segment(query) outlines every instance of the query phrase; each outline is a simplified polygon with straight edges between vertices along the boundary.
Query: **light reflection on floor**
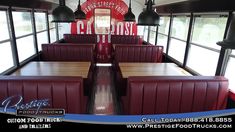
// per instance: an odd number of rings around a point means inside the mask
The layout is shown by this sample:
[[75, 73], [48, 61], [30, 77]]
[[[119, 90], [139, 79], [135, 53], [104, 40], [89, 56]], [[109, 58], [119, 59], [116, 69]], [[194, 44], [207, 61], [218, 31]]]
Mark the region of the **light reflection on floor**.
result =
[[94, 87], [95, 93], [93, 94], [94, 96], [94, 103], [93, 112], [91, 113], [95, 114], [100, 115], [108, 115], [115, 114], [115, 109], [113, 97], [114, 95], [113, 91], [114, 87], [113, 88], [112, 82], [111, 67], [98, 67], [97, 70], [96, 81]]

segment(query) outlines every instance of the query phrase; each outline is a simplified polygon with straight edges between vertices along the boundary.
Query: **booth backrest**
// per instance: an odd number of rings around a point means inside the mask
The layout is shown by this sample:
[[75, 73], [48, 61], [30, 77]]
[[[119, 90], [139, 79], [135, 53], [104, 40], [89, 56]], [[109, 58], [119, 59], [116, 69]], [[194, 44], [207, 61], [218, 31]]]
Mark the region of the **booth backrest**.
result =
[[134, 35], [136, 36], [130, 35], [111, 35], [111, 43], [114, 44], [141, 44], [142, 42], [142, 41], [139, 36]]
[[[76, 43], [89, 44], [89, 43], [93, 44], [97, 43], [97, 35], [95, 34], [64, 34], [63, 37], [64, 37], [63, 40], [64, 38], [64, 43]], [[139, 37], [141, 36], [133, 35], [111, 35], [111, 43], [116, 44], [142, 44], [143, 40]]]
[[95, 46], [93, 45], [86, 45], [68, 44], [43, 44], [42, 47], [42, 60], [45, 61], [89, 61], [93, 62], [94, 60], [94, 52]]
[[97, 42], [97, 36], [94, 34], [64, 34], [64, 43], [74, 43], [89, 44], [96, 44]]
[[87, 100], [85, 96], [83, 94], [83, 79], [80, 77], [51, 77], [25, 76], [1, 76], [0, 79], [0, 101], [2, 101], [7, 98], [13, 96], [19, 96], [19, 95], [23, 97], [23, 103], [28, 103], [34, 100], [38, 100], [49, 99], [49, 104], [50, 104], [49, 108], [54, 108], [65, 109], [66, 114], [67, 113], [78, 113], [76, 114], [86, 113], [86, 104]]
[[114, 50], [115, 50], [114, 56], [114, 60], [117, 62], [162, 62], [163, 51], [163, 47], [161, 46], [154, 46], [136, 45], [116, 45]]
[[178, 113], [196, 112], [203, 111], [216, 110], [225, 109], [227, 101], [228, 95], [228, 80], [223, 77], [193, 76], [162, 76], [156, 77], [128, 77], [127, 96], [123, 96], [124, 112], [126, 114], [155, 114]]

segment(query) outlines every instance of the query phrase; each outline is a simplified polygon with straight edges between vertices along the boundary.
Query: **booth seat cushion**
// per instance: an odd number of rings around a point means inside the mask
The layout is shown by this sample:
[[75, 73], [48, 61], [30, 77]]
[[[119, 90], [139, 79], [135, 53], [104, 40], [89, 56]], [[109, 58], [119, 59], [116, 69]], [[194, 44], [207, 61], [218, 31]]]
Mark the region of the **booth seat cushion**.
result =
[[87, 100], [85, 96], [83, 94], [83, 79], [80, 77], [45, 77], [27, 76], [29, 77], [23, 76], [0, 76], [0, 99], [1, 101], [11, 96], [20, 95], [23, 97], [23, 101], [24, 103], [28, 103], [33, 100], [36, 100], [49, 99], [49, 104], [50, 104], [49, 108], [54, 108], [65, 109], [66, 114], [67, 113], [76, 113], [78, 114], [85, 113], [86, 109], [86, 104]]
[[122, 98], [123, 103], [124, 107], [124, 114], [155, 114], [178, 113], [194, 112], [203, 111], [216, 110], [225, 109], [227, 101], [228, 95], [228, 80], [223, 77], [215, 76], [216, 77], [194, 76], [170, 76], [172, 77], [166, 76], [161, 76], [157, 77], [129, 77], [127, 84], [127, 95]]

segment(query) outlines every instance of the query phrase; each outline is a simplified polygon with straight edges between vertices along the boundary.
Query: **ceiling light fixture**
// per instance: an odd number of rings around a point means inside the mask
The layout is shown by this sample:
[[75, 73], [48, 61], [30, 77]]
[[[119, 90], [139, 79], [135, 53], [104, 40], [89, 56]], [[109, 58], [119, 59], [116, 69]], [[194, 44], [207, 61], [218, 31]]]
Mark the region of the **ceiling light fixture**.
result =
[[224, 47], [222, 48], [231, 49], [235, 49], [235, 36], [234, 38], [235, 34], [235, 14], [233, 14], [231, 18], [231, 22], [230, 22], [226, 37], [227, 38], [222, 41], [218, 42], [217, 41], [217, 45]]
[[131, 0], [129, 0], [129, 6], [128, 11], [124, 16], [124, 21], [135, 21], [135, 16], [132, 12], [131, 5]]
[[79, 0], [78, 7], [77, 5], [77, 9], [74, 13], [75, 17], [75, 19], [86, 19], [86, 15], [81, 9], [80, 0]]
[[74, 22], [75, 20], [74, 14], [72, 10], [68, 7], [65, 5], [65, 0], [59, 0], [59, 6], [55, 8], [52, 12], [53, 20], [52, 22], [61, 22], [61, 23], [65, 22], [69, 23], [67, 22]]
[[145, 10], [139, 15], [138, 20], [138, 25], [142, 25], [145, 26], [143, 25], [150, 26], [159, 26], [160, 17], [159, 16], [155, 11], [154, 12], [152, 8], [153, 2], [152, 0], [148, 0], [148, 1], [149, 2], [145, 1], [145, 4], [147, 4], [147, 9]]

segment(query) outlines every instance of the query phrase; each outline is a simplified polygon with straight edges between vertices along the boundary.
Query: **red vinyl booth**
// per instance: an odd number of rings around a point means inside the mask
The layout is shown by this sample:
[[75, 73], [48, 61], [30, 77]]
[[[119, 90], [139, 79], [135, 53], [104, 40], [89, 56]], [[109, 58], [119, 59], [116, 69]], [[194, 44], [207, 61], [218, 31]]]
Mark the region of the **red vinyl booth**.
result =
[[127, 84], [127, 95], [122, 98], [124, 110], [124, 114], [138, 115], [147, 114], [157, 114], [178, 113], [197, 112], [201, 111], [218, 110], [225, 109], [226, 107], [229, 90], [228, 89], [228, 80], [223, 77], [217, 76], [213, 77], [205, 76], [164, 76], [152, 77], [129, 77]]
[[86, 113], [86, 108], [87, 98], [84, 94], [83, 89], [84, 91], [83, 84], [83, 79], [80, 77], [54, 77], [24, 76], [0, 76], [0, 100], [4, 100], [8, 97], [16, 95], [20, 95], [23, 97], [23, 101], [24, 103], [28, 103], [33, 100], [36, 100], [49, 99], [49, 104], [50, 104], [49, 108], [55, 108], [64, 109], [66, 113], [71, 113], [82, 114]]

